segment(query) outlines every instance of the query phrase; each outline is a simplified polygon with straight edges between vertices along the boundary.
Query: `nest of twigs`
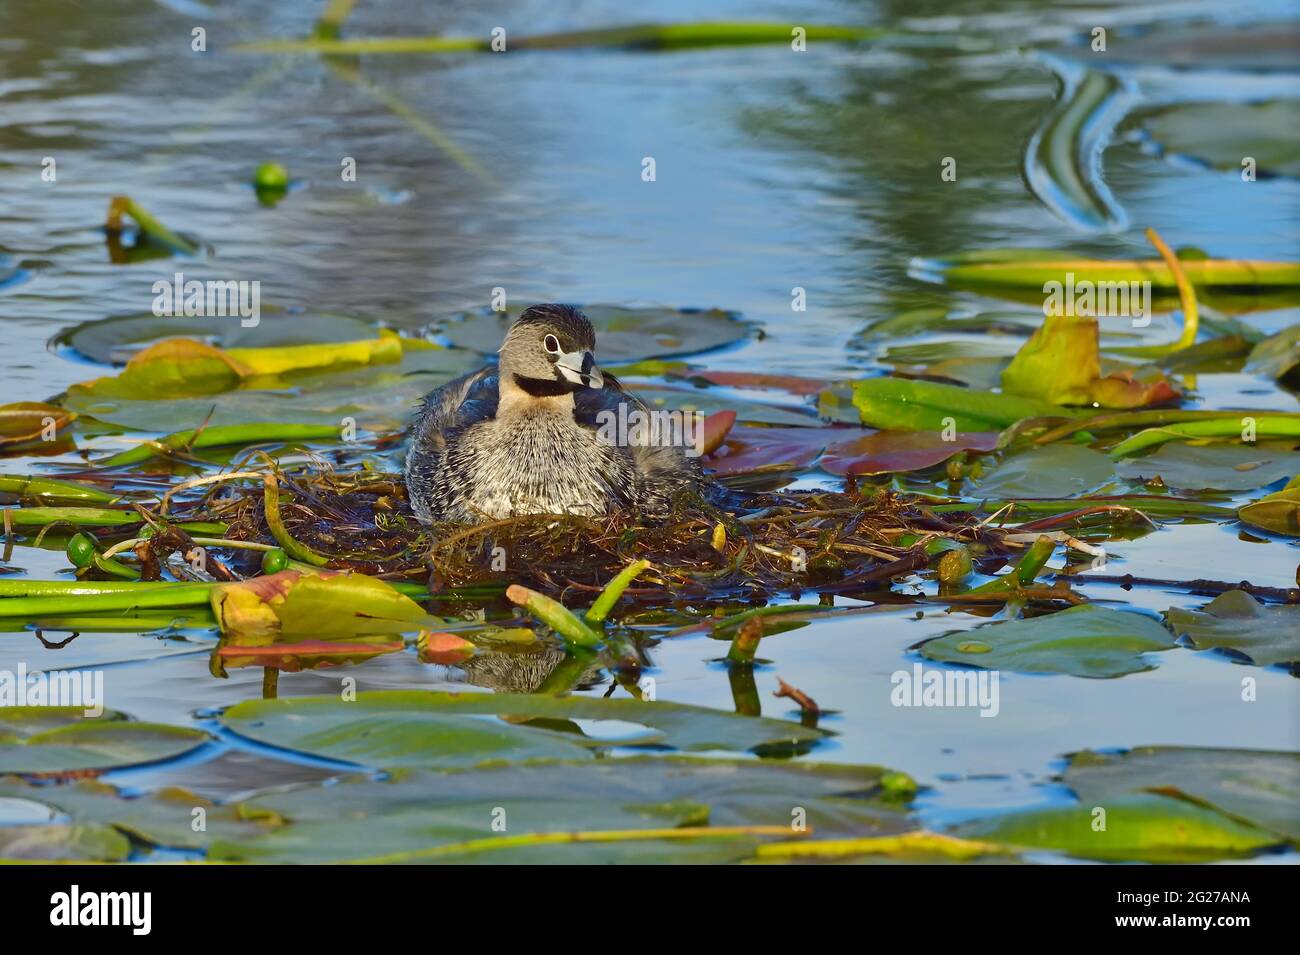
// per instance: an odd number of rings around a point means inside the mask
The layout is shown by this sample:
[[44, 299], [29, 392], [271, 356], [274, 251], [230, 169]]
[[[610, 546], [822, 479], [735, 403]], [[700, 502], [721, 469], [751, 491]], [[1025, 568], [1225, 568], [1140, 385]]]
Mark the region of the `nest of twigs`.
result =
[[[770, 492], [746, 496], [724, 510], [698, 498], [681, 497], [670, 513], [652, 517], [624, 512], [598, 517], [523, 515], [474, 525], [423, 526], [412, 516], [400, 476], [369, 472], [339, 473], [323, 468], [307, 474], [279, 475], [279, 520], [293, 539], [328, 560], [328, 566], [387, 578], [428, 581], [434, 591], [521, 582], [545, 591], [597, 590], [630, 561], [646, 558], [655, 568], [629, 593], [652, 598], [658, 593], [678, 599], [751, 598], [792, 591], [851, 594], [887, 589], [892, 581], [929, 565], [933, 539], [946, 538], [971, 544], [997, 566], [1018, 550], [1002, 540], [1002, 534], [965, 512], [937, 514], [923, 503], [880, 490]], [[227, 522], [229, 538], [275, 544], [261, 487], [220, 484], [192, 503], [189, 514]]]

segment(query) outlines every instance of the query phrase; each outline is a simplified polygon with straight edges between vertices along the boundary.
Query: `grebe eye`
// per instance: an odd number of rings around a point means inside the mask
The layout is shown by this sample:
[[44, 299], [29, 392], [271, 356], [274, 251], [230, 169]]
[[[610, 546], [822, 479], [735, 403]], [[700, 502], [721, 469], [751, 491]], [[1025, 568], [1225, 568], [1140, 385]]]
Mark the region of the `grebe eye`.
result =
[[544, 343], [545, 350], [550, 354], [560, 354], [560, 345], [556, 336], [549, 334], [545, 336]]

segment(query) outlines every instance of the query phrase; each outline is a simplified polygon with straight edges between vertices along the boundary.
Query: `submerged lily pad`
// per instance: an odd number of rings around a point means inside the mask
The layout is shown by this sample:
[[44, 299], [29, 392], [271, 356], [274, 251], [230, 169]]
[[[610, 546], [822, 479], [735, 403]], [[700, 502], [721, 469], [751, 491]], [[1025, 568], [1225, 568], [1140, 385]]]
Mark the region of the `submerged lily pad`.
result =
[[1122, 753], [1083, 752], [1072, 755], [1064, 780], [1084, 805], [1099, 805], [1126, 793], [1151, 792], [1174, 793], [1300, 843], [1300, 753], [1187, 747], [1141, 746]]
[[[1053, 849], [1081, 858], [1112, 861], [1193, 862], [1239, 857], [1279, 844], [1280, 840], [1275, 834], [1188, 801], [1155, 794], [1121, 794], [1094, 803], [1020, 811], [962, 824], [952, 829], [953, 834], [968, 839], [989, 840], [1021, 848]], [[1104, 827], [1099, 826], [1094, 808], [1104, 809]]]
[[1259, 667], [1277, 664], [1300, 664], [1300, 606], [1264, 606], [1243, 590], [1233, 590], [1219, 595], [1200, 611], [1172, 608], [1167, 613], [1169, 624], [1177, 634], [1188, 636], [1196, 650], [1220, 649], [1244, 656]]
[[[582, 308], [595, 329], [597, 345], [595, 352], [598, 362], [606, 364], [700, 353], [743, 340], [750, 334], [749, 326], [734, 312], [717, 309], [632, 308], [609, 305], [589, 305]], [[509, 327], [524, 309], [513, 307], [503, 312], [481, 311], [467, 314], [447, 325], [443, 333], [454, 345], [488, 355], [497, 353]]]
[[1176, 647], [1173, 637], [1161, 624], [1139, 613], [1120, 611], [1084, 604], [1045, 616], [985, 625], [972, 630], [952, 632], [919, 645], [920, 653], [929, 659], [992, 670], [1062, 673], [1087, 678], [1110, 678], [1151, 669], [1156, 665], [1146, 654]]
[[55, 774], [93, 770], [100, 771], [173, 758], [191, 750], [210, 739], [207, 733], [196, 729], [159, 724], [126, 721], [120, 713], [106, 711], [98, 717], [86, 717], [80, 707], [6, 707], [0, 710], [0, 774]]
[[1181, 442], [1169, 442], [1150, 454], [1121, 461], [1115, 466], [1118, 475], [1130, 480], [1149, 480], [1159, 476], [1168, 487], [1189, 490], [1207, 489], [1231, 491], [1256, 490], [1300, 472], [1300, 452], [1293, 451], [1289, 442], [1262, 441], [1252, 444], [1219, 442], [1210, 444], [1192, 444]]

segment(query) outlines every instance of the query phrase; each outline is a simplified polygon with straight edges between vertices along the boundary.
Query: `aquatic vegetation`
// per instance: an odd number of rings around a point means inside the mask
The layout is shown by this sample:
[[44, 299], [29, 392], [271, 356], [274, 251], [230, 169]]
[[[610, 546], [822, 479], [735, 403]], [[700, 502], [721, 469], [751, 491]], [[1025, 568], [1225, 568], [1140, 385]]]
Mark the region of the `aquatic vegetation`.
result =
[[0, 406], [0, 447], [37, 441], [48, 435], [57, 436], [58, 431], [67, 427], [76, 418], [76, 414], [60, 407], [41, 402], [19, 402]]
[[190, 256], [197, 255], [203, 250], [198, 242], [173, 231], [164, 225], [133, 199], [127, 196], [115, 196], [110, 200], [105, 227], [106, 234], [111, 241], [119, 241], [124, 233], [124, 217], [129, 217], [135, 224], [144, 240], [160, 244], [170, 251]]
[[1238, 511], [1238, 517], [1245, 523], [1265, 531], [1292, 536], [1300, 536], [1300, 474], [1291, 479], [1283, 489], [1244, 505]]
[[1220, 595], [1199, 611], [1172, 608], [1167, 614], [1169, 623], [1174, 632], [1187, 638], [1196, 650], [1223, 650], [1238, 659], [1244, 657], [1256, 666], [1300, 663], [1300, 649], [1294, 636], [1300, 629], [1300, 606], [1265, 606], [1244, 591], [1234, 590]]
[[[80, 184], [15, 192], [11, 218], [24, 248], [0, 250], [0, 294], [14, 312], [9, 401], [0, 423], [0, 861], [365, 863], [956, 863], [1292, 861], [1300, 850], [1287, 686], [1300, 668], [1296, 578], [1300, 268], [1290, 250], [1293, 55], [1281, 30], [1175, 29], [1178, 11], [1128, 8], [1105, 56], [1087, 51], [1078, 10], [1009, 30], [1005, 11], [929, 12], [867, 27], [705, 22], [517, 33], [473, 35], [367, 37], [347, 25], [354, 8], [387, 31], [406, 11], [322, 0], [317, 22], [185, 9], [227, 27], [198, 84], [178, 81], [173, 38], [90, 29], [69, 54], [54, 16], [23, 37], [15, 121], [0, 130], [17, 167], [51, 151]], [[492, 358], [523, 305], [550, 296], [592, 297], [602, 360], [654, 409], [704, 416], [700, 464], [726, 491], [714, 501], [681, 494], [668, 514], [538, 515], [467, 524], [416, 522], [399, 471], [414, 400]], [[86, 690], [103, 670], [113, 711], [17, 700], [16, 672]], [[209, 289], [176, 273], [182, 259], [207, 279], [262, 280], [269, 299], [248, 315], [209, 310]], [[1130, 218], [1202, 246], [1144, 257]], [[1135, 724], [1167, 743], [1241, 737], [1239, 749], [1132, 745]], [[147, 119], [178, 92], [197, 101], [217, 94], [178, 124]], [[920, 711], [965, 689], [980, 699], [979, 713]], [[131, 116], [87, 115], [82, 104], [129, 104]], [[297, 37], [234, 44], [295, 22]], [[109, 262], [95, 230], [107, 200]], [[915, 689], [901, 705], [890, 690], [900, 676]], [[58, 328], [43, 354], [31, 328]]]
[[[641, 51], [678, 50], [763, 44], [789, 44], [799, 30], [809, 42], [864, 42], [892, 34], [872, 27], [735, 21], [711, 23], [647, 24], [508, 38], [508, 48], [518, 50], [559, 50], [587, 47], [600, 47]], [[458, 37], [428, 36], [339, 39], [328, 35], [299, 40], [266, 40], [241, 44], [235, 49], [248, 53], [316, 53], [332, 55], [494, 52], [493, 37]]]

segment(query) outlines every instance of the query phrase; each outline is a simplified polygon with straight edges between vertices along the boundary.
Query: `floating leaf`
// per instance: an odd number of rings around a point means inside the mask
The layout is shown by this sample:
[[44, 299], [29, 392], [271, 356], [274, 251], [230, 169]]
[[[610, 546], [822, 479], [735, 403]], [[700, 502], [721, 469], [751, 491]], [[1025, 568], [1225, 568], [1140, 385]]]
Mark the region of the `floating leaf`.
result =
[[1179, 105], [1145, 119], [1143, 129], [1162, 151], [1192, 158], [1217, 169], [1241, 173], [1243, 156], [1254, 158], [1256, 165], [1256, 174], [1261, 177], [1272, 175], [1300, 176], [1300, 105], [1291, 99], [1267, 103], [1201, 103]]
[[356, 702], [344, 702], [334, 696], [246, 701], [226, 710], [221, 723], [233, 732], [260, 743], [335, 760], [390, 769], [401, 767], [464, 768], [491, 760], [578, 759], [590, 757], [590, 750], [558, 732], [464, 718], [413, 702], [419, 694], [408, 691], [358, 694]]
[[[115, 787], [96, 780], [85, 780], [55, 787], [30, 785], [20, 782], [0, 783], [0, 800], [11, 798], [37, 801], [70, 818], [74, 824], [89, 830], [108, 827], [130, 834], [134, 839], [155, 846], [186, 849], [203, 849], [216, 838], [233, 839], [251, 838], [266, 832], [271, 826], [270, 821], [245, 819], [236, 806], [215, 804], [198, 794], [177, 788], [168, 788], [132, 798], [123, 798]], [[203, 827], [196, 830], [194, 809], [203, 809]]]
[[1103, 805], [1120, 794], [1144, 792], [1173, 793], [1300, 843], [1300, 815], [1295, 811], [1300, 802], [1300, 753], [1187, 747], [1143, 746], [1120, 753], [1080, 752], [1072, 756], [1063, 780], [1086, 806]]
[[[590, 305], [582, 308], [595, 329], [597, 346], [595, 352], [598, 362], [603, 364], [691, 354], [710, 350], [742, 340], [749, 334], [749, 327], [733, 312], [718, 309], [700, 310], [652, 308], [630, 308], [608, 305]], [[456, 346], [486, 354], [496, 354], [508, 329], [521, 312], [517, 307], [503, 312], [485, 311], [470, 313], [448, 325], [444, 333]]]
[[1044, 616], [985, 625], [971, 630], [953, 632], [921, 644], [919, 650], [925, 658], [992, 670], [1063, 673], [1086, 678], [1109, 678], [1152, 669], [1156, 664], [1145, 654], [1176, 647], [1174, 639], [1163, 626], [1145, 615], [1084, 604]]
[[[375, 858], [385, 861], [439, 861], [446, 858], [439, 850], [450, 843], [492, 838], [493, 809], [504, 809], [512, 836], [635, 827], [776, 825], [788, 829], [791, 805], [804, 807], [809, 827], [819, 834], [898, 834], [915, 828], [902, 805], [885, 798], [881, 781], [888, 772], [880, 767], [662, 757], [647, 757], [579, 762], [541, 762], [490, 766], [456, 773], [398, 773], [386, 780], [348, 778], [333, 786], [300, 787], [255, 797], [240, 806], [244, 816], [284, 821], [288, 825], [260, 836], [215, 845], [213, 857], [267, 861], [318, 861]], [[707, 848], [639, 842], [609, 845], [558, 844], [543, 849], [548, 861], [736, 861], [752, 854], [756, 840], [743, 838]], [[503, 842], [471, 849], [446, 861], [464, 861], [479, 854], [486, 861], [541, 861], [529, 846]], [[349, 808], [348, 818], [340, 821], [338, 809], [341, 798]]]
[[46, 825], [0, 825], [0, 861], [45, 862], [126, 862], [131, 850], [130, 842], [122, 834], [112, 828], [104, 826], [59, 823]]
[[1023, 397], [976, 391], [960, 387], [923, 381], [892, 378], [873, 378], [852, 383], [852, 402], [859, 412], [862, 423], [879, 428], [893, 430], [929, 430], [940, 432], [949, 427], [971, 432], [999, 430], [1025, 418], [1073, 415], [1072, 411], [1050, 403]]
[[119, 375], [101, 378], [73, 386], [79, 393], [91, 398], [123, 398], [133, 400], [150, 400], [162, 395], [181, 397], [215, 394], [248, 385], [254, 387], [266, 377], [274, 388], [276, 376], [325, 369], [333, 370], [360, 365], [395, 363], [402, 358], [402, 345], [398, 336], [387, 334], [376, 338], [353, 342], [223, 350], [193, 339], [175, 338], [160, 341], [135, 355]]
[[1300, 664], [1300, 606], [1263, 606], [1245, 591], [1235, 590], [1222, 593], [1200, 611], [1172, 608], [1166, 612], [1169, 623], [1175, 633], [1188, 636], [1196, 650], [1221, 649], [1245, 656], [1256, 665]]
[[142, 431], [169, 433], [186, 428], [199, 428], [211, 414], [210, 425], [242, 425], [252, 422], [270, 422], [338, 425], [347, 416], [356, 420], [358, 428], [376, 431], [395, 431], [407, 426], [416, 401], [430, 390], [481, 365], [481, 358], [473, 353], [450, 349], [404, 350], [400, 363], [359, 367], [344, 371], [307, 373], [294, 378], [291, 388], [287, 384], [268, 390], [246, 388], [203, 397], [142, 400], [107, 396], [73, 385], [64, 399], [64, 406], [110, 424]]
[[1098, 324], [1096, 318], [1068, 315], [1049, 315], [1002, 372], [1001, 384], [1004, 392], [1051, 401], [1058, 404], [1129, 408], [1167, 402], [1177, 398], [1180, 394], [1163, 379], [1148, 381], [1135, 380], [1131, 374], [1115, 374], [1103, 377], [1101, 371]]
[[1022, 848], [1054, 849], [1077, 857], [1097, 860], [1184, 863], [1241, 857], [1278, 844], [1280, 840], [1274, 834], [1187, 801], [1154, 794], [1118, 795], [1100, 804], [1106, 813], [1105, 829], [1097, 829], [1092, 805], [1056, 807], [1015, 812], [958, 825], [951, 831], [960, 838], [993, 841]]
[[225, 636], [237, 639], [240, 646], [268, 646], [278, 640], [347, 638], [355, 636], [409, 632], [440, 622], [428, 615], [419, 605], [384, 581], [359, 574], [312, 573], [289, 570], [214, 587], [211, 591], [211, 605]]
[[1065, 497], [1090, 493], [1115, 478], [1115, 464], [1107, 455], [1079, 445], [1058, 443], [1030, 449], [1007, 457], [975, 483], [975, 492], [981, 497], [1000, 500]]
[[1240, 508], [1238, 512], [1239, 519], [1248, 525], [1274, 533], [1300, 537], [1300, 475], [1297, 475], [1281, 490], [1265, 496]]
[[740, 427], [731, 429], [721, 449], [704, 459], [705, 466], [714, 473], [720, 475], [732, 475], [765, 471], [800, 470], [811, 465], [828, 445], [848, 435], [862, 435], [866, 433], [860, 429], [850, 429], [802, 427]]
[[[614, 721], [648, 726], [658, 731], [595, 741], [600, 745], [667, 745], [689, 751], [717, 749], [744, 751], [766, 745], [812, 743], [825, 737], [823, 732], [783, 721], [749, 717], [683, 704], [570, 696], [389, 691], [359, 694], [357, 702], [343, 704], [329, 697], [243, 702], [227, 711], [222, 722], [235, 731], [274, 744], [375, 765], [442, 765], [437, 744], [414, 731], [426, 720], [435, 728], [460, 726], [495, 731], [497, 724], [465, 717], [494, 715], [545, 719]], [[543, 733], [551, 745], [573, 746], [594, 741], [558, 736], [534, 727], [509, 726], [529, 739], [528, 733]], [[405, 758], [399, 763], [387, 762], [399, 754]]]
[[1255, 344], [1247, 360], [1246, 371], [1250, 373], [1265, 375], [1278, 380], [1288, 377], [1300, 364], [1300, 323], [1290, 326], [1275, 334]]
[[963, 451], [989, 452], [997, 449], [1000, 432], [956, 432], [950, 441], [941, 433], [922, 431], [879, 431], [872, 434], [846, 441], [839, 441], [829, 446], [820, 464], [823, 470], [836, 475], [889, 473], [915, 471], [934, 466]]
[[1198, 445], [1179, 443], [1166, 444], [1153, 453], [1119, 462], [1115, 472], [1128, 480], [1145, 481], [1158, 477], [1169, 487], [1187, 490], [1210, 490], [1242, 491], [1255, 490], [1300, 472], [1300, 453], [1293, 451], [1288, 443], [1261, 441], [1255, 444], [1219, 443]]
[[131, 314], [82, 323], [58, 333], [50, 344], [69, 347], [90, 360], [107, 364], [125, 364], [146, 345], [168, 338], [185, 337], [206, 341], [222, 349], [255, 347], [260, 348], [328, 344], [376, 338], [376, 328], [372, 323], [356, 317], [316, 312], [292, 313], [280, 308], [263, 305], [258, 325], [246, 327], [234, 318], [225, 321], [208, 316], [159, 316], [152, 313]]
[[97, 717], [86, 717], [81, 707], [7, 706], [0, 709], [0, 774], [56, 774], [94, 770], [99, 771], [169, 759], [191, 750], [209, 740], [208, 734], [195, 729], [158, 724], [126, 721], [119, 712], [107, 711]]
[[56, 432], [64, 428], [78, 416], [63, 408], [39, 402], [19, 402], [0, 406], [0, 447], [41, 439], [48, 425], [52, 425]]

